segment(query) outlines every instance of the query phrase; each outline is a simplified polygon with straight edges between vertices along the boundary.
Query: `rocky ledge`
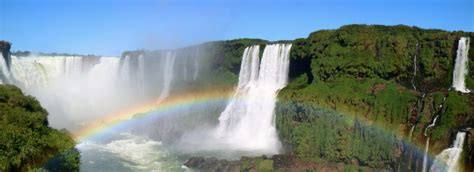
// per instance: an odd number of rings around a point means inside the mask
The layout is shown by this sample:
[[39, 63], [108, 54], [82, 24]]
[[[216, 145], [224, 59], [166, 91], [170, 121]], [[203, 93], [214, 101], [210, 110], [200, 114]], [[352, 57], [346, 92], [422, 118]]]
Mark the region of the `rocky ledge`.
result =
[[214, 157], [190, 157], [184, 165], [189, 168], [205, 172], [214, 172], [229, 171], [233, 172], [240, 171], [252, 172], [279, 171], [291, 172], [310, 171], [343, 171], [349, 168], [356, 170], [373, 171], [377, 171], [374, 169], [372, 169], [355, 166], [345, 165], [342, 163], [317, 163], [306, 161], [301, 160], [297, 158], [292, 155], [283, 154], [279, 154], [273, 156], [269, 158], [265, 156], [255, 157], [243, 157], [239, 160], [230, 161], [223, 159], [218, 159]]

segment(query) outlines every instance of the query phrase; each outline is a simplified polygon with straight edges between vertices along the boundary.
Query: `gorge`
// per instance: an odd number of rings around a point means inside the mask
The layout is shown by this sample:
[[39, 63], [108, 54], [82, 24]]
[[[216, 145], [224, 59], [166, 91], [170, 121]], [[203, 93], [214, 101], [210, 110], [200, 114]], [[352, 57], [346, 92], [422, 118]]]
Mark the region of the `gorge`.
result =
[[[84, 171], [108, 170], [123, 171], [148, 171], [156, 169], [164, 171], [210, 170], [239, 171], [286, 171], [290, 170], [333, 171], [472, 171], [474, 162], [474, 137], [471, 132], [474, 125], [474, 96], [470, 91], [474, 86], [474, 54], [470, 39], [474, 36], [472, 32], [452, 32], [399, 25], [393, 26], [371, 25], [346, 25], [338, 29], [314, 31], [306, 38], [273, 42], [259, 39], [242, 39], [208, 42], [178, 49], [125, 51], [120, 57], [110, 57], [78, 55], [10, 52], [9, 44], [1, 43], [0, 74], [1, 88], [9, 84], [19, 87], [25, 94], [34, 96], [49, 113], [48, 120], [51, 127], [59, 129], [66, 128], [75, 138], [78, 143], [75, 148], [80, 152], [80, 169]], [[8, 160], [12, 155], [0, 155], [0, 171], [16, 169]], [[31, 168], [43, 168], [38, 164], [31, 163]], [[28, 159], [20, 159], [27, 164]]]

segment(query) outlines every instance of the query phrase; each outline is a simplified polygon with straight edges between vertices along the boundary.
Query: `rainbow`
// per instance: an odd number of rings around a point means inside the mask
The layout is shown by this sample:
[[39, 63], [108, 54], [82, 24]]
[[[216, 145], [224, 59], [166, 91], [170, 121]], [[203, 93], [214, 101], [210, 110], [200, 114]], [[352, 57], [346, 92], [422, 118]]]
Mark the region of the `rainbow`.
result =
[[144, 104], [111, 114], [107, 115], [103, 118], [90, 123], [89, 123], [73, 133], [73, 137], [79, 142], [95, 136], [106, 131], [120, 128], [129, 123], [136, 123], [136, 121], [145, 120], [153, 117], [157, 117], [162, 115], [169, 114], [168, 112], [195, 105], [226, 101], [232, 97], [232, 89], [225, 87], [221, 88], [216, 88], [181, 94], [171, 97], [159, 102], [155, 101], [151, 101]]
[[[160, 102], [152, 101], [146, 103], [135, 107], [107, 115], [103, 118], [95, 121], [86, 125], [75, 132], [72, 133], [76, 141], [81, 142], [96, 137], [108, 134], [110, 132], [114, 132], [120, 129], [139, 125], [158, 117], [168, 114], [170, 114], [169, 112], [177, 111], [184, 108], [195, 105], [202, 105], [224, 101], [228, 101], [233, 95], [233, 89], [228, 87], [224, 87], [220, 88], [216, 88], [185, 93], [170, 97]], [[418, 151], [422, 152], [422, 145], [418, 145], [414, 142], [409, 141], [408, 145], [412, 146]], [[387, 133], [393, 133], [382, 126], [375, 124], [373, 126], [380, 130], [380, 129]], [[349, 118], [348, 114], [339, 113]], [[430, 159], [434, 157], [430, 152], [429, 154]], [[395, 133], [393, 134], [400, 136], [399, 134]], [[399, 138], [406, 139], [403, 136]]]

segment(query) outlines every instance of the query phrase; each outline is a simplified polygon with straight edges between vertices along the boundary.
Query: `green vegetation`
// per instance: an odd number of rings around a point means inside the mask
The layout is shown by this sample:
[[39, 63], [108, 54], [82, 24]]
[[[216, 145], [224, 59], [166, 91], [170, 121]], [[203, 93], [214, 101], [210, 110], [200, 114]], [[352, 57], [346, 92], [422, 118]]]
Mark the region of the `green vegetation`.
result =
[[[348, 25], [335, 30], [322, 30], [310, 34], [308, 38], [295, 39], [290, 56], [290, 84], [279, 93], [279, 102], [276, 109], [276, 123], [281, 138], [298, 157], [316, 162], [342, 162], [364, 166], [395, 169], [401, 155], [399, 146], [403, 144], [400, 138], [407, 136], [411, 125], [417, 125], [413, 139], [424, 141], [424, 137], [421, 133], [439, 111], [441, 115], [438, 123], [430, 132], [433, 138], [433, 147], [446, 147], [452, 142], [449, 137], [453, 130], [474, 119], [474, 108], [469, 101], [473, 95], [448, 91], [452, 81], [452, 72], [455, 60], [458, 40], [462, 36], [474, 37], [474, 33], [456, 32], [448, 32], [440, 30], [428, 30], [400, 25], [394, 26], [364, 25]], [[473, 46], [471, 42], [469, 75], [466, 80], [468, 88], [473, 88], [474, 56]], [[437, 109], [446, 94], [447, 96], [444, 109]], [[417, 56], [416, 76], [413, 75], [414, 66], [413, 59]], [[410, 82], [414, 77], [415, 90]], [[348, 167], [349, 172], [358, 168]], [[423, 94], [427, 94], [425, 98], [421, 98]], [[434, 150], [435, 154], [441, 150]]]
[[458, 121], [455, 120], [460, 119], [466, 119], [462, 117], [465, 115], [468, 117], [473, 118], [473, 114], [474, 115], [472, 111], [470, 112], [468, 107], [467, 98], [454, 91], [450, 91], [446, 99], [444, 111], [445, 112], [441, 114], [439, 118], [439, 123], [437, 123], [437, 125], [433, 130], [431, 135], [434, 140], [436, 140], [440, 139], [448, 133], [449, 133], [453, 126], [454, 126], [458, 123], [462, 124], [462, 123], [467, 121], [462, 120]]
[[252, 169], [257, 171], [260, 172], [269, 172], [274, 171], [273, 162], [274, 164], [273, 160], [269, 159], [268, 159], [265, 157], [257, 157], [253, 158], [243, 157], [242, 158], [239, 163], [240, 168], [240, 171], [252, 171]]
[[257, 171], [262, 172], [269, 172], [273, 170], [273, 161], [271, 160], [266, 159], [264, 160], [257, 160], [256, 163], [257, 167]]
[[385, 164], [394, 164], [396, 161], [396, 155], [393, 148], [397, 148], [398, 141], [395, 135], [375, 126], [368, 124], [361, 120], [340, 114], [294, 102], [287, 103], [279, 103], [277, 111], [277, 126], [282, 137], [285, 143], [291, 143], [293, 151], [299, 158], [311, 160], [316, 162], [333, 161], [340, 161], [348, 163], [355, 161], [362, 165], [373, 167], [379, 167]]
[[48, 113], [41, 106], [37, 100], [29, 96], [24, 96], [20, 90], [14, 86], [8, 85], [0, 85], [0, 171], [26, 171], [33, 170], [68, 171], [79, 171], [79, 152], [74, 148], [75, 142], [65, 131], [61, 131], [48, 127], [47, 117]]
[[[362, 171], [368, 167], [380, 169], [395, 169], [400, 167], [400, 161], [412, 158], [404, 158], [403, 148], [406, 140], [423, 145], [426, 138], [421, 134], [436, 115], [440, 115], [435, 127], [431, 128], [428, 134], [432, 139], [431, 153], [435, 154], [452, 143], [451, 136], [458, 129], [466, 126], [465, 122], [474, 121], [474, 94], [463, 94], [448, 90], [451, 85], [458, 41], [461, 36], [467, 36], [474, 40], [474, 33], [458, 32], [449, 32], [441, 30], [430, 30], [400, 25], [394, 26], [366, 25], [347, 25], [335, 30], [323, 30], [312, 33], [307, 37], [294, 40], [290, 55], [290, 84], [279, 93], [279, 102], [276, 107], [276, 124], [280, 137], [290, 152], [299, 158], [313, 162], [345, 162], [345, 171]], [[47, 122], [47, 113], [34, 98], [23, 96], [19, 90], [11, 86], [0, 86], [0, 171], [23, 171], [38, 168], [62, 171], [77, 171], [79, 153], [73, 148], [74, 143], [66, 133], [49, 128]], [[263, 54], [264, 45], [272, 42], [258, 39], [238, 39], [233, 40], [210, 42], [183, 48], [183, 55], [198, 54], [206, 57], [206, 61], [211, 62], [209, 66], [201, 67], [199, 83], [190, 86], [197, 89], [201, 88], [227, 86], [235, 86], [238, 80], [241, 58], [245, 48], [254, 45], [259, 45]], [[240, 169], [245, 170], [271, 171], [275, 162], [268, 159], [243, 159]], [[471, 40], [469, 56], [469, 73], [465, 81], [468, 88], [474, 91], [474, 44]], [[150, 52], [139, 50], [122, 54], [136, 56], [143, 54], [163, 53], [163, 50]], [[406, 139], [411, 126], [416, 126], [412, 138]], [[414, 57], [418, 58], [414, 65]], [[289, 41], [276, 41], [280, 43]], [[413, 74], [415, 66], [417, 71]]]

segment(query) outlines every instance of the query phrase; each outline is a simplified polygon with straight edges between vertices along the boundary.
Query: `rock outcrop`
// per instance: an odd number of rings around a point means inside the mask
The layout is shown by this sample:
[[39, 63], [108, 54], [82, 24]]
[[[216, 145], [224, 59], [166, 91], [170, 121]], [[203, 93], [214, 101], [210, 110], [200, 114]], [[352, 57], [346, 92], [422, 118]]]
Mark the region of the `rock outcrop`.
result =
[[10, 54], [11, 43], [10, 43], [6, 41], [0, 41], [0, 52], [2, 55], [6, 63], [8, 68], [11, 66], [11, 52]]

